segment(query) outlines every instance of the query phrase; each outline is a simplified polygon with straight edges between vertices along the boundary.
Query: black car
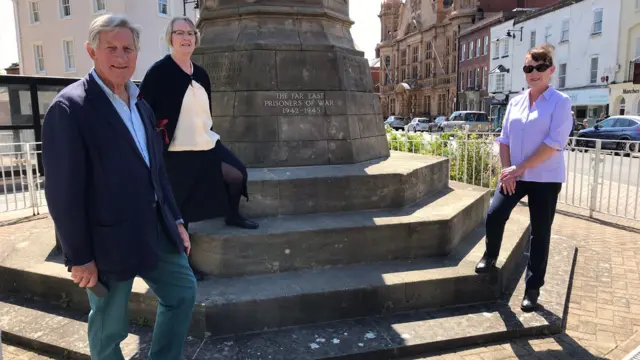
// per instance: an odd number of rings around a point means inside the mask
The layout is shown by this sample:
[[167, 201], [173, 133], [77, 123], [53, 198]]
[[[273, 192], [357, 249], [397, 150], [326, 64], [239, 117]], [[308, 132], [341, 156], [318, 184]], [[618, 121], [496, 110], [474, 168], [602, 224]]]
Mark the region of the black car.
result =
[[633, 141], [637, 142], [640, 141], [640, 116], [612, 116], [598, 123], [592, 128], [585, 129], [578, 132], [576, 142], [576, 147], [595, 147], [596, 142], [587, 140], [588, 139], [602, 139], [602, 149], [612, 149], [620, 151], [625, 151], [636, 152], [638, 149], [637, 143], [631, 143], [616, 141], [615, 140]]

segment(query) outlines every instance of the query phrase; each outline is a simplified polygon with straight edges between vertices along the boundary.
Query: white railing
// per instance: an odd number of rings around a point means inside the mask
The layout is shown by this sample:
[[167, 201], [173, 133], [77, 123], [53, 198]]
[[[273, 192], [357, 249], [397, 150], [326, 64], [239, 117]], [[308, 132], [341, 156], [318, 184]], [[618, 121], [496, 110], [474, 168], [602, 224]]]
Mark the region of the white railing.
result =
[[[597, 212], [640, 221], [640, 142], [617, 140], [589, 140], [571, 137], [565, 150], [567, 181], [563, 186], [558, 202], [588, 210], [591, 216]], [[501, 169], [499, 157], [499, 147], [495, 142], [496, 133], [425, 134], [410, 134], [394, 132], [388, 135], [389, 148], [392, 150], [447, 157], [450, 161], [450, 179], [456, 181], [492, 189], [496, 188], [498, 175]]]
[[5, 212], [18, 210], [33, 209], [33, 215], [40, 214], [40, 207], [45, 206], [45, 200], [43, 188], [43, 178], [38, 175], [40, 171], [37, 159], [40, 152], [37, 148], [38, 143], [5, 143], [0, 145], [0, 172], [2, 177], [0, 180], [0, 212]]

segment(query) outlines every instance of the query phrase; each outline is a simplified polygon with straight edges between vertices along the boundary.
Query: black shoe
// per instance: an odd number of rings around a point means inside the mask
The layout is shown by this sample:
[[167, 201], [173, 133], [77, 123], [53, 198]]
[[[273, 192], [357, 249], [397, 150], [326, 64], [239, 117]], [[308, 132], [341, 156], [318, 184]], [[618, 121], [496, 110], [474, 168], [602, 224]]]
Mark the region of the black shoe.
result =
[[496, 259], [488, 257], [485, 253], [482, 258], [478, 263], [475, 268], [475, 272], [479, 274], [487, 273], [491, 271], [495, 267], [496, 261]]
[[525, 312], [529, 312], [533, 311], [537, 308], [538, 304], [538, 298], [540, 293], [539, 289], [534, 289], [536, 290], [525, 290], [525, 294], [521, 305], [521, 309]]
[[233, 226], [245, 229], [257, 229], [259, 228], [259, 224], [250, 220], [246, 219], [241, 216], [236, 216], [238, 217], [230, 218], [226, 218], [225, 223], [229, 226]]

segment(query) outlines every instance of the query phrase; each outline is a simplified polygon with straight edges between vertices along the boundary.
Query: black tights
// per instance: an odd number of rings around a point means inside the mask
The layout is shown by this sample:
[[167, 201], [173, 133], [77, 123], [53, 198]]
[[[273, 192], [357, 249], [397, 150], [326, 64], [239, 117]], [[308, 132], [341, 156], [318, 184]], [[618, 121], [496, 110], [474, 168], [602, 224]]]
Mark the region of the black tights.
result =
[[235, 218], [240, 217], [239, 210], [239, 204], [242, 193], [242, 189], [244, 180], [242, 173], [234, 167], [222, 161], [221, 165], [222, 175], [227, 189], [230, 213], [227, 214], [227, 218]]

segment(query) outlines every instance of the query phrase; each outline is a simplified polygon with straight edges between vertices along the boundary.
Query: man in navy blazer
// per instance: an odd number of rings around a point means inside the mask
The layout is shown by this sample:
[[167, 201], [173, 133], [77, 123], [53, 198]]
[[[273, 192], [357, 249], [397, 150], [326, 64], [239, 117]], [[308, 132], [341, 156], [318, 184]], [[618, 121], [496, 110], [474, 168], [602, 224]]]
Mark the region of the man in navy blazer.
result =
[[[119, 343], [128, 336], [128, 301], [134, 277], [141, 276], [159, 298], [153, 341], [149, 355], [151, 359], [181, 359], [184, 341], [188, 331], [196, 295], [196, 282], [187, 260], [191, 245], [171, 190], [163, 161], [161, 139], [154, 126], [155, 118], [151, 108], [138, 95], [138, 88], [129, 80], [134, 73], [139, 47], [140, 31], [123, 16], [105, 15], [94, 20], [90, 28], [86, 48], [94, 63], [94, 69], [84, 78], [67, 87], [59, 93], [46, 114], [43, 126], [43, 158], [46, 180], [45, 188], [48, 205], [74, 282], [87, 289], [91, 310], [88, 322], [88, 334], [92, 360], [123, 359]], [[99, 281], [109, 292], [103, 297], [94, 287]]]

